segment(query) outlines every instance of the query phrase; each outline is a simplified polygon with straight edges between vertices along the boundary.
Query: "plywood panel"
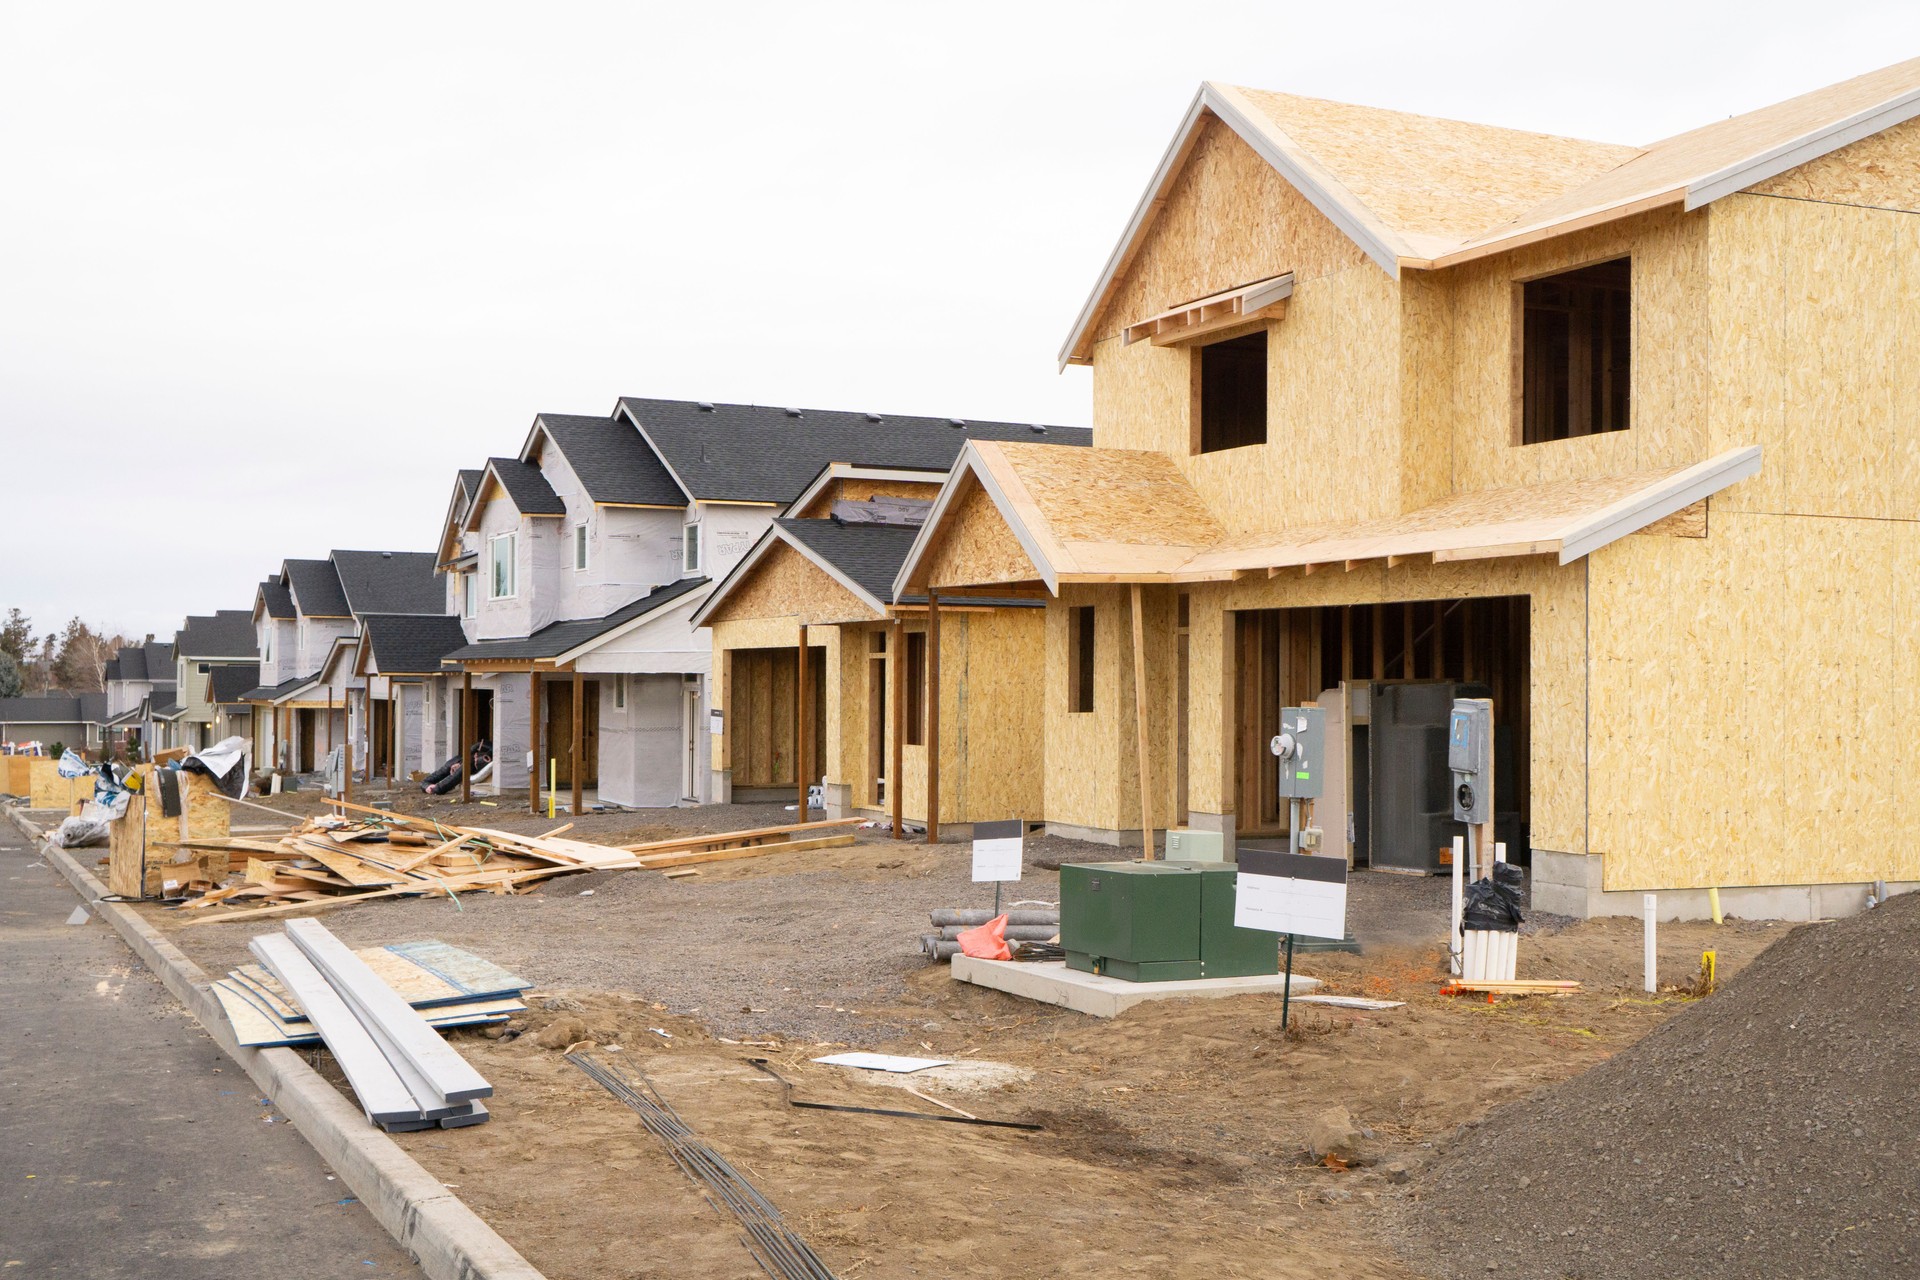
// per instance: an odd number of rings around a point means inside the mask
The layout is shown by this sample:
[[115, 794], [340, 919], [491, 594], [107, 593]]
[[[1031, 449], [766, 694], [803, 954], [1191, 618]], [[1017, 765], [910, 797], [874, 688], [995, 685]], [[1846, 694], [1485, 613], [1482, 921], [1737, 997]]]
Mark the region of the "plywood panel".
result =
[[[965, 742], [954, 742], [952, 754], [965, 761], [964, 808], [947, 815], [945, 820], [973, 822], [1009, 818], [1040, 819], [1044, 817], [1044, 711], [1046, 610], [1029, 607], [959, 615], [966, 638], [964, 684], [956, 687], [952, 718], [965, 729]], [[952, 667], [951, 651], [943, 649], [942, 674]], [[943, 630], [952, 626], [952, 619], [943, 619]]]
[[1799, 200], [1920, 211], [1920, 123], [1909, 121], [1837, 150], [1746, 190], [1750, 193], [1783, 196]]
[[937, 587], [1033, 582], [1041, 576], [990, 497], [975, 480], [947, 511], [935, 541], [924, 561], [923, 579]]
[[870, 619], [879, 615], [813, 562], [783, 542], [770, 548], [744, 577], [736, 582], [709, 621], [785, 618], [807, 623]]
[[29, 776], [27, 793], [31, 809], [69, 810], [74, 803], [92, 798], [94, 790], [94, 780], [91, 776], [69, 779], [58, 776], [58, 761], [54, 756], [41, 757], [24, 757], [28, 764]]

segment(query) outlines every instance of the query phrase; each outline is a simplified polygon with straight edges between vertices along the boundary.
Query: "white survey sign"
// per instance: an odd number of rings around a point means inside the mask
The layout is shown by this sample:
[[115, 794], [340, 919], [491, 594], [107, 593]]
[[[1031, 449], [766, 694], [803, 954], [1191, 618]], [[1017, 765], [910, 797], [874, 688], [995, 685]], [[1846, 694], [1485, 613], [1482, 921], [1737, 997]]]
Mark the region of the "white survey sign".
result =
[[1018, 881], [1022, 878], [1024, 823], [1018, 820], [999, 822], [983, 822], [974, 824], [972, 876], [974, 882]]
[[1343, 939], [1346, 933], [1347, 866], [1343, 858], [1242, 848], [1238, 850], [1234, 922], [1236, 926], [1307, 937]]

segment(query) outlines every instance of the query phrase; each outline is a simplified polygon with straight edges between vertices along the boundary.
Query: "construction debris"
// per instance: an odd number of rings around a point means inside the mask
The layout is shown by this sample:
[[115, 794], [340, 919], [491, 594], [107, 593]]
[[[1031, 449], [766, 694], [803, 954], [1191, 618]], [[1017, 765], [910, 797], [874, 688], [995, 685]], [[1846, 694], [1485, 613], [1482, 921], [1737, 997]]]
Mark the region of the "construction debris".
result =
[[218, 870], [243, 882], [214, 888], [213, 875], [203, 873], [196, 895], [178, 909], [208, 912], [193, 925], [329, 909], [366, 900], [402, 896], [456, 896], [464, 892], [523, 893], [547, 877], [578, 872], [678, 868], [691, 864], [853, 844], [850, 833], [820, 835], [821, 830], [854, 825], [848, 819], [690, 836], [627, 846], [609, 846], [563, 837], [572, 824], [535, 836], [487, 828], [454, 826], [336, 801], [343, 815], [313, 818], [274, 839], [228, 836], [151, 842], [224, 862]]
[[295, 920], [284, 933], [256, 936], [248, 945], [285, 994], [297, 1003], [342, 1070], [369, 1121], [391, 1132], [433, 1128], [458, 1128], [486, 1121], [489, 1112], [479, 1100], [492, 1094], [493, 1089], [385, 979], [315, 920]]

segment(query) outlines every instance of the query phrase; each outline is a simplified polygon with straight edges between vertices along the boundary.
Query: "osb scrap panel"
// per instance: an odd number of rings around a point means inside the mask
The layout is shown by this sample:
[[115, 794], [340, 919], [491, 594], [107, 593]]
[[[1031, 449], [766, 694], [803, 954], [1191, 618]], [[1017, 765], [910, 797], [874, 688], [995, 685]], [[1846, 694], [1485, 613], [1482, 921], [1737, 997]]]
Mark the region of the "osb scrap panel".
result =
[[982, 585], [1038, 581], [1040, 574], [991, 498], [977, 482], [970, 482], [966, 491], [947, 510], [918, 577], [936, 587]]
[[178, 820], [178, 838], [182, 841], [206, 838], [224, 838], [230, 834], [231, 806], [212, 779], [202, 774], [181, 771], [180, 775], [182, 810]]
[[[1519, 595], [1530, 597], [1531, 822], [1534, 847], [1572, 853], [1586, 852], [1587, 596], [1586, 561], [1559, 567], [1550, 556], [1498, 560], [1403, 564], [1390, 569], [1375, 561], [1351, 571], [1247, 579], [1196, 590], [1194, 619], [1207, 618], [1218, 609], [1243, 610]], [[1191, 750], [1190, 783], [1193, 809], [1209, 812], [1232, 811], [1235, 727], [1242, 710], [1232, 706], [1232, 668], [1226, 640], [1211, 658], [1196, 644], [1189, 713]]]
[[[1451, 357], [1440, 375], [1451, 379], [1453, 485], [1460, 489], [1495, 488], [1688, 465], [1709, 457], [1706, 430], [1708, 361], [1718, 351], [1709, 344], [1707, 216], [1662, 210], [1473, 262], [1444, 273], [1452, 309]], [[1518, 446], [1516, 340], [1518, 281], [1630, 254], [1633, 261], [1631, 427], [1626, 431]]]
[[1910, 120], [1839, 149], [1760, 184], [1745, 189], [1749, 194], [1782, 196], [1803, 200], [1914, 211], [1920, 211], [1920, 124]]
[[35, 809], [70, 809], [75, 802], [90, 799], [94, 791], [94, 779], [91, 775], [70, 779], [61, 777], [58, 772], [58, 759], [49, 757], [25, 757], [29, 772], [28, 786], [29, 806]]
[[[1920, 878], [1920, 846], [1909, 800], [1920, 780], [1920, 763], [1900, 728], [1916, 697], [1912, 592], [1920, 575], [1920, 527], [1908, 522], [1827, 519], [1716, 510], [1708, 539], [1628, 538], [1591, 558], [1594, 596], [1593, 848], [1603, 854], [1606, 889], [1826, 883]], [[1625, 742], [1605, 729], [1623, 715], [1654, 736]]]
[[875, 612], [808, 558], [782, 542], [773, 546], [732, 590], [711, 617], [715, 620], [739, 620], [761, 618], [786, 618], [805, 623], [862, 620], [876, 616]]
[[1737, 194], [1710, 206], [1714, 286], [1711, 303], [1714, 360], [1709, 421], [1713, 439], [1763, 446], [1763, 471], [1716, 500], [1716, 506], [1745, 511], [1920, 519], [1920, 383], [1906, 374], [1920, 361], [1920, 327], [1910, 302], [1920, 284], [1920, 228], [1909, 214]]
[[1107, 306], [1094, 319], [1090, 330], [1095, 339], [1112, 335], [1127, 324], [1209, 294], [1288, 272], [1295, 274], [1296, 284], [1346, 268], [1370, 263], [1359, 248], [1226, 126], [1210, 118], [1201, 128], [1184, 165]]
[[0, 781], [5, 794], [25, 797], [31, 794], [31, 766], [33, 757], [23, 756], [0, 756]]

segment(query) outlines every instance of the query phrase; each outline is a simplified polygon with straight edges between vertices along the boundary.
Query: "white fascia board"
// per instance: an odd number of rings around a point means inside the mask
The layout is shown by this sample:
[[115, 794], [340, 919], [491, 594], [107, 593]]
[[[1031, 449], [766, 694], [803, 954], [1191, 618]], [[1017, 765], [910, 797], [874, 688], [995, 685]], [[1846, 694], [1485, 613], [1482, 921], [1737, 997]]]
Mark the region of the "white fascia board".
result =
[[1355, 216], [1348, 201], [1338, 198], [1332, 189], [1338, 186], [1327, 175], [1309, 170], [1290, 154], [1274, 145], [1247, 105], [1225, 88], [1206, 81], [1196, 94], [1076, 320], [1057, 357], [1059, 369], [1065, 370], [1111, 286], [1159, 209], [1206, 113], [1214, 114], [1394, 279], [1399, 279], [1401, 258], [1413, 257], [1408, 246], [1392, 243], [1375, 228]]
[[1685, 470], [1655, 486], [1614, 503], [1562, 530], [1559, 564], [1568, 564], [1759, 472], [1762, 459], [1761, 446], [1750, 446], [1721, 454]]
[[1769, 179], [1920, 115], [1920, 89], [1915, 89], [1695, 179], [1687, 184], [1683, 207], [1689, 211]]

